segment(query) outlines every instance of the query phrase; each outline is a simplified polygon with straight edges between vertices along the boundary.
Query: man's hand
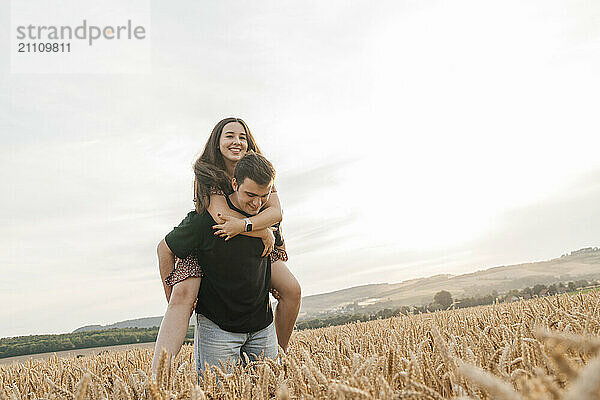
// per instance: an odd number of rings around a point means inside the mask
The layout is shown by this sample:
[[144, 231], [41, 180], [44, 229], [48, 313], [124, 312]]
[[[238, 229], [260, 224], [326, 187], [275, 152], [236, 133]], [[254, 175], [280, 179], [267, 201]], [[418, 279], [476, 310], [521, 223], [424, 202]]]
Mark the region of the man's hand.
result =
[[276, 289], [272, 288], [271, 287], [270, 291], [274, 298], [279, 301], [281, 300], [281, 297], [279, 293]]
[[219, 224], [212, 226], [212, 228], [216, 230], [214, 234], [215, 236], [219, 236], [226, 239], [226, 241], [244, 231], [246, 226], [245, 221], [241, 219], [219, 213], [218, 212], [217, 217]]
[[265, 233], [261, 236], [264, 245], [264, 249], [262, 254], [261, 257], [265, 257], [269, 255], [272, 251], [274, 247], [275, 243], [275, 238], [273, 234], [273, 231], [277, 229], [275, 228], [269, 228], [264, 230]]

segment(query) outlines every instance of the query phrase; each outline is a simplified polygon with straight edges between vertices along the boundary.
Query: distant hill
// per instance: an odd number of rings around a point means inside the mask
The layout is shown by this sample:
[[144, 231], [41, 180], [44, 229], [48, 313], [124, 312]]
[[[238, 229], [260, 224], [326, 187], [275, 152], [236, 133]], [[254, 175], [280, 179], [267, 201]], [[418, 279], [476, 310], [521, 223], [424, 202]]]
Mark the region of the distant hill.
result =
[[406, 305], [419, 305], [431, 302], [435, 293], [442, 290], [447, 290], [456, 298], [487, 295], [493, 291], [504, 292], [514, 289], [520, 289], [537, 284], [547, 284], [560, 281], [564, 282], [582, 279], [600, 279], [600, 248], [590, 247], [571, 252], [552, 260], [506, 266], [501, 266], [462, 275], [438, 275], [426, 278], [415, 279], [393, 284], [380, 284], [361, 286], [303, 298], [300, 318], [307, 318], [344, 311], [351, 312], [359, 308], [364, 311], [375, 311], [387, 307], [391, 308]]
[[160, 326], [162, 319], [162, 315], [157, 317], [148, 317], [118, 322], [110, 325], [90, 325], [79, 328], [73, 331], [73, 333], [82, 332], [92, 331], [113, 329], [130, 328], [149, 328], [156, 327]]
[[[327, 293], [303, 297], [299, 319], [307, 319], [335, 313], [353, 312], [358, 309], [369, 312], [406, 305], [419, 305], [431, 302], [435, 293], [442, 290], [450, 291], [455, 299], [465, 297], [486, 295], [495, 290], [501, 293], [513, 289], [520, 289], [537, 284], [547, 284], [560, 281], [564, 282], [582, 279], [600, 279], [600, 247], [589, 247], [565, 254], [558, 258], [546, 261], [505, 266], [500, 266], [461, 275], [436, 275], [431, 277], [408, 280], [398, 283], [371, 284], [349, 288]], [[160, 316], [123, 321], [110, 325], [92, 325], [79, 328], [73, 332], [132, 327], [145, 328], [159, 326], [162, 319]]]
[[[158, 316], [156, 317], [148, 317], [130, 320], [123, 321], [108, 325], [90, 325], [79, 328], [73, 331], [73, 333], [82, 332], [104, 330], [114, 329], [131, 328], [148, 328], [159, 327], [162, 321], [163, 316]], [[193, 325], [193, 321], [194, 315], [190, 319], [190, 325]]]

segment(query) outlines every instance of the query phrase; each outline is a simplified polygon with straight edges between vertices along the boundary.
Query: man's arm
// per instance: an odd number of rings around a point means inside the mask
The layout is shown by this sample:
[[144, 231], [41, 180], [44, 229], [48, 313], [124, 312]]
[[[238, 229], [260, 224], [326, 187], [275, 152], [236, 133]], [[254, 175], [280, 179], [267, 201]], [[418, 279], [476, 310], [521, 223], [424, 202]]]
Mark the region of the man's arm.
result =
[[169, 248], [164, 239], [158, 244], [157, 251], [158, 258], [159, 264], [159, 270], [167, 302], [169, 302], [171, 294], [172, 287], [166, 284], [165, 281], [166, 277], [174, 270], [175, 256]]

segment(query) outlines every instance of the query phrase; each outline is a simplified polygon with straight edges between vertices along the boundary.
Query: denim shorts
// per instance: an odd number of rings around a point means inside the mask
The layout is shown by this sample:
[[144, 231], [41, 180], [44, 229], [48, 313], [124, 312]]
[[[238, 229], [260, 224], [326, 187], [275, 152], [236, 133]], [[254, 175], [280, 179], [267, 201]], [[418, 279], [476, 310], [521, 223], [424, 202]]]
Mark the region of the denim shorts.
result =
[[219, 360], [225, 364], [229, 359], [233, 365], [240, 360], [245, 364], [245, 359], [242, 353], [246, 353], [250, 361], [257, 359], [261, 354], [266, 358], [276, 358], [278, 350], [277, 339], [273, 322], [261, 331], [246, 333], [234, 333], [223, 330], [213, 322], [201, 314], [197, 314], [196, 319], [194, 343], [195, 360], [199, 376], [205, 368], [205, 364], [211, 366], [215, 365], [220, 366]]

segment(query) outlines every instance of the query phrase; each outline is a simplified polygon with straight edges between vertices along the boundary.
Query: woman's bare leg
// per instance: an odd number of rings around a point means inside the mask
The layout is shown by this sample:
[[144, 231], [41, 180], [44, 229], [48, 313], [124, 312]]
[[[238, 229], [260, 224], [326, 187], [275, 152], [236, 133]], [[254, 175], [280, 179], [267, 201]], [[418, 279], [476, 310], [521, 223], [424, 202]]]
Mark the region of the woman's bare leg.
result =
[[287, 352], [289, 342], [299, 311], [301, 303], [301, 289], [299, 283], [283, 261], [279, 260], [272, 263], [271, 272], [271, 287], [275, 289], [280, 294], [280, 299], [275, 310], [275, 326], [279, 345]]
[[170, 359], [178, 354], [184, 341], [189, 326], [189, 322], [198, 293], [201, 278], [197, 277], [191, 277], [174, 285], [171, 293], [170, 300], [159, 330], [156, 343], [151, 367], [152, 371], [152, 376], [155, 377], [158, 369], [158, 363], [163, 349], [167, 351]]

